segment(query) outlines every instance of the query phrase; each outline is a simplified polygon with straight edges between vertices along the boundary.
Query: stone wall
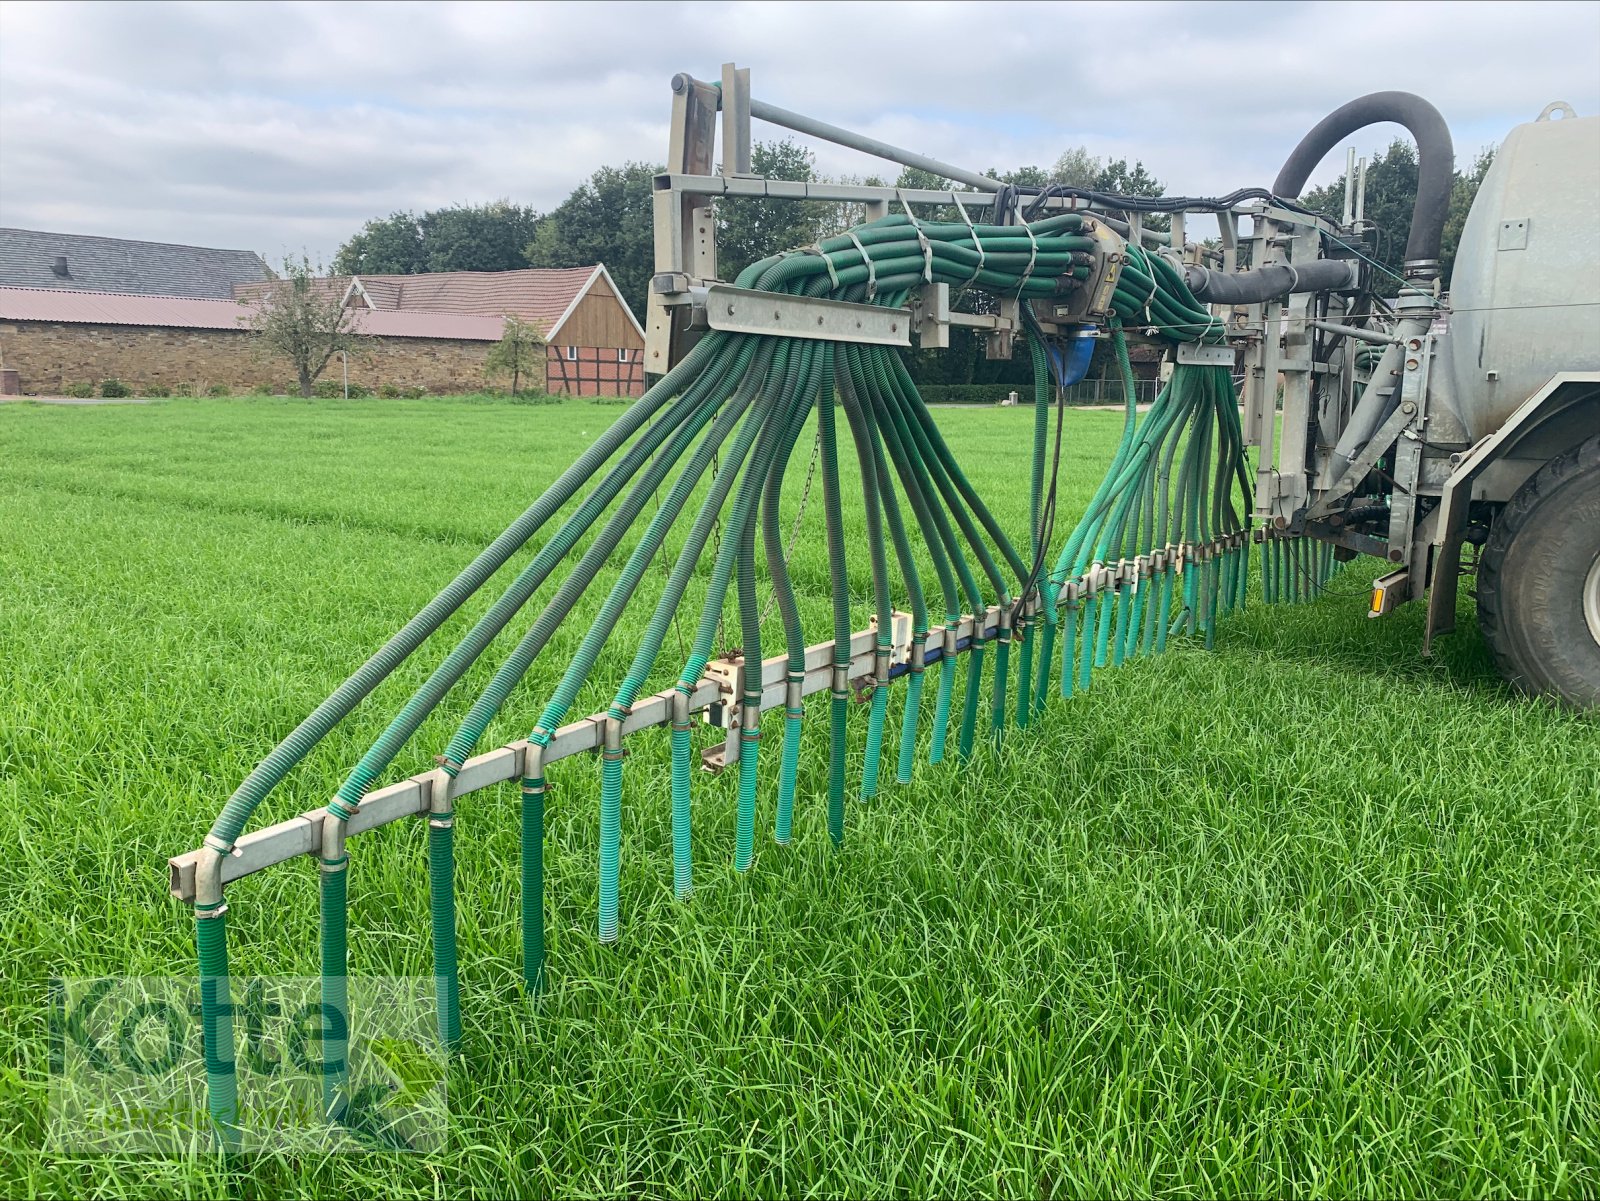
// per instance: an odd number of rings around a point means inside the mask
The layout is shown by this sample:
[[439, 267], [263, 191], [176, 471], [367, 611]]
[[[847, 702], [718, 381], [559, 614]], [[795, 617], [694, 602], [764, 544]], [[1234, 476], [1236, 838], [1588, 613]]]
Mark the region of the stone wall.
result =
[[[265, 389], [295, 394], [294, 372], [287, 363], [259, 357], [251, 335], [245, 331], [67, 323], [0, 321], [0, 359], [7, 370], [17, 370], [23, 395], [60, 395], [68, 385], [117, 378], [138, 390], [153, 384], [171, 389], [186, 385], [201, 393], [217, 384], [231, 391]], [[474, 392], [485, 388], [483, 364], [493, 342], [392, 337], [372, 340], [364, 353], [350, 355], [349, 381], [376, 390], [379, 386], [421, 387], [432, 393]], [[323, 374], [324, 380], [343, 380], [337, 355]]]

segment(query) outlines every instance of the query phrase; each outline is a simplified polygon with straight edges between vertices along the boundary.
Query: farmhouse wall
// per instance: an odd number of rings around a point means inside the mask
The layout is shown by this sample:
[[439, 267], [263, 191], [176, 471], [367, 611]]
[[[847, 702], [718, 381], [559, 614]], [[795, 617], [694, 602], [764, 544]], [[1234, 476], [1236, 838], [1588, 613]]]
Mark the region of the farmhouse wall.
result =
[[555, 334], [555, 341], [574, 345], [615, 350], [621, 348], [643, 350], [644, 340], [630, 318], [625, 305], [603, 276], [596, 280], [592, 289], [579, 301]]
[[[24, 321], [0, 321], [0, 356], [6, 369], [18, 371], [21, 392], [33, 395], [60, 394], [68, 385], [116, 378], [135, 387], [192, 385], [199, 391], [218, 384], [234, 391], [266, 387], [294, 393], [292, 368], [283, 361], [261, 358], [247, 331]], [[435, 393], [473, 392], [485, 387], [483, 363], [493, 343], [481, 341], [391, 337], [371, 340], [363, 353], [349, 357], [349, 382], [373, 389], [385, 384], [422, 388]], [[343, 379], [337, 356], [321, 378]]]
[[552, 395], [595, 396], [640, 396], [644, 390], [643, 353], [644, 342], [618, 294], [610, 286], [605, 276], [599, 277], [588, 294], [579, 300], [553, 337], [547, 349], [545, 388]]
[[643, 349], [600, 347], [553, 343], [547, 349], [545, 363], [545, 389], [550, 395], [639, 397], [644, 392]]

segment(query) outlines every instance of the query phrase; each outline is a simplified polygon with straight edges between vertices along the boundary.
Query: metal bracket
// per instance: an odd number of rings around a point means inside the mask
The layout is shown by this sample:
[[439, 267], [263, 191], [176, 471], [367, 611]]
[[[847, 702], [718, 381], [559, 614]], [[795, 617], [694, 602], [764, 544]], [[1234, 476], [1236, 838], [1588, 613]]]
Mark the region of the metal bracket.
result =
[[1183, 365], [1219, 366], [1233, 368], [1236, 360], [1235, 349], [1229, 345], [1206, 345], [1196, 342], [1179, 343], [1176, 349], [1176, 362]]
[[985, 358], [989, 360], [1009, 360], [1013, 357], [1014, 336], [1020, 321], [1020, 301], [1014, 297], [1002, 297], [999, 301], [999, 315], [996, 325], [988, 332], [985, 343]]
[[1014, 319], [997, 314], [971, 314], [952, 309], [950, 301], [950, 285], [946, 283], [923, 284], [913, 295], [913, 319], [920, 349], [948, 349], [950, 345], [950, 326], [960, 326], [989, 331], [1005, 328], [1014, 330]]
[[726, 656], [707, 663], [703, 677], [716, 682], [719, 692], [717, 699], [703, 710], [702, 721], [727, 731], [724, 740], [701, 749], [701, 769], [716, 773], [740, 758], [740, 731], [743, 717], [741, 699], [745, 686], [746, 662], [741, 656]]
[[849, 342], [910, 348], [911, 315], [901, 309], [761, 291], [714, 283], [705, 289], [703, 307], [708, 327], [738, 333], [773, 335], [840, 342]]
[[1331, 489], [1306, 511], [1306, 519], [1311, 520], [1329, 515], [1338, 501], [1348, 495], [1370, 471], [1374, 464], [1399, 436], [1401, 430], [1411, 424], [1417, 414], [1414, 403], [1406, 402], [1399, 405], [1373, 436], [1360, 454]]
[[[909, 663], [911, 659], [912, 639], [912, 615], [908, 612], [891, 610], [891, 646], [892, 666], [901, 666]], [[875, 633], [878, 627], [877, 615], [872, 615], [869, 619], [869, 629]]]
[[1374, 581], [1368, 613], [1369, 618], [1383, 617], [1413, 597], [1408, 568], [1402, 568], [1385, 575]]
[[1095, 240], [1098, 259], [1093, 266], [1091, 277], [1096, 286], [1085, 290], [1089, 296], [1084, 315], [1104, 320], [1112, 316], [1112, 300], [1126, 257], [1126, 241], [1102, 221], [1086, 221], [1081, 232]]

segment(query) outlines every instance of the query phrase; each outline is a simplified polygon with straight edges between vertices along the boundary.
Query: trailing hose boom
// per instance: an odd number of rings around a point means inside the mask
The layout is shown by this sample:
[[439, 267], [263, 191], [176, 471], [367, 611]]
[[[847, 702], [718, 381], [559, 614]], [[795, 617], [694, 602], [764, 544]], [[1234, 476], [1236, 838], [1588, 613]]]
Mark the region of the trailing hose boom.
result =
[[[1218, 621], [1247, 601], [1253, 517], [1265, 600], [1310, 600], [1337, 566], [1333, 546], [1303, 538], [1313, 474], [1303, 461], [1292, 480], [1272, 458], [1271, 378], [1291, 355], [1272, 333], [1303, 296], [1327, 317], [1355, 321], [1387, 349], [1392, 336], [1341, 300], [1367, 278], [1359, 256], [1319, 257], [1332, 226], [1265, 192], [1167, 203], [1054, 189], [1021, 190], [960, 172], [978, 191], [910, 191], [843, 185], [787, 185], [783, 195], [866, 203], [869, 219], [840, 235], [747, 265], [731, 283], [718, 280], [708, 203], [777, 183], [746, 176], [751, 114], [838, 139], [855, 135], [749, 99], [748, 73], [727, 67], [720, 85], [675, 79], [672, 165], [656, 182], [657, 258], [645, 359], [658, 380], [482, 554], [264, 759], [227, 801], [200, 850], [173, 859], [173, 892], [195, 905], [212, 1116], [226, 1139], [237, 1134], [224, 884], [304, 852], [319, 859], [324, 1007], [345, 1013], [350, 835], [424, 813], [439, 1037], [449, 1047], [461, 1039], [453, 852], [455, 823], [479, 817], [470, 795], [507, 779], [520, 781], [522, 976], [530, 996], [548, 979], [544, 851], [551, 771], [573, 753], [599, 752], [596, 937], [609, 943], [623, 936], [621, 869], [628, 809], [653, 800], [629, 780], [624, 739], [668, 726], [672, 887], [687, 900], [696, 880], [695, 767], [726, 768], [738, 777], [732, 870], [752, 870], [761, 829], [788, 846], [798, 812], [814, 805], [833, 844], [846, 841], [855, 805], [912, 776], [918, 758], [966, 761], [1035, 719], [1049, 700], [1091, 688], [1096, 671], [1164, 651], [1176, 634], [1213, 646]], [[1026, 349], [1033, 375], [1028, 526], [1005, 530], [918, 392], [899, 351], [947, 344], [950, 324], [982, 327], [996, 356]], [[247, 834], [251, 815], [313, 747], [521, 550], [530, 557], [354, 764], [327, 805], [295, 822]], [[1085, 512], [1058, 530], [1056, 489], [1067, 388], [1083, 377], [1096, 344], [1107, 346], [1125, 402], [1118, 447]], [[779, 512], [784, 482], [806, 445], [820, 481], [832, 628], [806, 629]], [[461, 712], [431, 771], [374, 791], [396, 757], [478, 661], [499, 644], [494, 674]], [[1138, 412], [1129, 340], [1164, 347], [1171, 375], [1148, 411]], [[569, 620], [584, 631], [537, 708], [520, 686]], [[632, 658], [598, 714], [571, 711], [620, 636]], [[827, 783], [813, 796], [799, 782], [805, 726], [827, 721]], [[325, 1103], [330, 1121], [352, 1119], [341, 1047], [326, 1039]], [[1184, 211], [1220, 213], [1223, 251], [1209, 259], [1184, 240]], [[478, 744], [506, 707], [528, 715], [527, 738], [484, 753]], [[853, 776], [847, 752], [853, 697], [867, 698], [864, 763]], [[778, 733], [775, 803], [761, 811], [764, 735]], [[694, 714], [726, 731], [696, 758]], [[987, 314], [960, 313], [950, 296], [968, 290], [988, 296]], [[898, 731], [888, 729], [888, 688], [906, 681]], [[1286, 387], [1286, 439], [1310, 402]], [[852, 596], [850, 565], [866, 559], [871, 598]], [[1255, 215], [1259, 236], [1241, 259], [1240, 213]], [[719, 118], [729, 175], [711, 172]], [[863, 544], [847, 537], [847, 509], [864, 517]], [[1243, 410], [1231, 370], [1241, 354], [1247, 367]], [[948, 167], [873, 141], [872, 152]], [[690, 638], [670, 637], [700, 596]], [[1152, 211], [1170, 214], [1168, 232], [1142, 227]], [[825, 716], [805, 703], [826, 692]]]

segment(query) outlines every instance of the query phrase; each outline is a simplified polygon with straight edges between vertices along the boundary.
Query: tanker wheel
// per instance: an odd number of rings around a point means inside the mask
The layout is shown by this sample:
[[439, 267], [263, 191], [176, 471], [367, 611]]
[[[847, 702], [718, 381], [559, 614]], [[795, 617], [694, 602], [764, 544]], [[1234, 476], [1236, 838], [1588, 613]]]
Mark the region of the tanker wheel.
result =
[[1478, 603], [1480, 626], [1503, 674], [1524, 692], [1548, 694], [1578, 708], [1600, 709], [1600, 437], [1596, 437], [1550, 460], [1522, 485], [1494, 522], [1479, 564]]

